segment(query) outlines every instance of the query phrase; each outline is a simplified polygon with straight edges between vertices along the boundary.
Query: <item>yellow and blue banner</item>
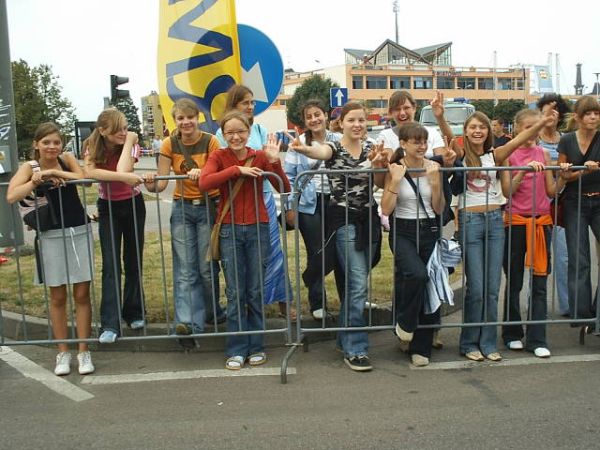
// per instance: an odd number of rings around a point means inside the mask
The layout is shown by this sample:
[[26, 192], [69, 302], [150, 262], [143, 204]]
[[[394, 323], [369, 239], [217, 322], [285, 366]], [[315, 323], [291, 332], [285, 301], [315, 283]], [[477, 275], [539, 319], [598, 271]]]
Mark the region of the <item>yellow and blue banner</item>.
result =
[[235, 0], [160, 0], [158, 56], [157, 61], [160, 102], [168, 129], [172, 131], [175, 127], [171, 114], [172, 106], [177, 99], [186, 97], [195, 101], [201, 112], [200, 118], [201, 128], [207, 131], [214, 132], [218, 127], [217, 121], [224, 108], [227, 90], [233, 85], [242, 82], [238, 33], [235, 12]]

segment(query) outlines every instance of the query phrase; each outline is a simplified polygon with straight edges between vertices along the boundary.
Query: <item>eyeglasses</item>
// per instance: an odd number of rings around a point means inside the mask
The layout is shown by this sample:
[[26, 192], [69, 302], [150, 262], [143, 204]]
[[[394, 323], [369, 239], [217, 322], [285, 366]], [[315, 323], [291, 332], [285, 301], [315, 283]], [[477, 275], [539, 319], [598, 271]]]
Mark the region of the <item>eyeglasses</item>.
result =
[[254, 100], [246, 100], [248, 101], [243, 101], [239, 103], [241, 105], [245, 107], [250, 106], [254, 106], [256, 105], [256, 101]]
[[225, 137], [231, 138], [238, 134], [239, 137], [243, 137], [246, 136], [249, 132], [249, 130], [238, 130], [234, 131], [230, 131], [226, 132], [223, 133]]
[[421, 147], [421, 146], [425, 146], [427, 145], [427, 141], [421, 140], [415, 140], [411, 139], [407, 141], [409, 144]]

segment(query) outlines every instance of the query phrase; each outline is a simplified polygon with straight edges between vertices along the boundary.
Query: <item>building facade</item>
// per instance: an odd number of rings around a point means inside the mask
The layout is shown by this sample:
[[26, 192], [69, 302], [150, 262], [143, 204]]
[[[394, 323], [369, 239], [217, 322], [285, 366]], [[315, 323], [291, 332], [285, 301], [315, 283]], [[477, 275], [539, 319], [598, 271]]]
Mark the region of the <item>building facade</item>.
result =
[[452, 64], [452, 42], [412, 50], [404, 47], [390, 40], [386, 40], [376, 50], [345, 49], [345, 64], [303, 73], [286, 73], [280, 96], [271, 108], [285, 111], [285, 103], [293, 94], [296, 88], [308, 77], [318, 75], [329, 78], [340, 86], [348, 88], [348, 99], [363, 102], [373, 116], [387, 117], [389, 96], [396, 90], [409, 90], [420, 107], [428, 104], [438, 90], [444, 93], [445, 98], [463, 98], [469, 100], [522, 100], [527, 104], [536, 101], [540, 95], [536, 92], [531, 92], [531, 69], [527, 66], [501, 68], [479, 67], [457, 67]]
[[156, 137], [162, 140], [166, 134], [164, 118], [158, 95], [154, 90], [150, 94], [141, 98], [142, 122], [142, 132], [144, 140], [149, 143]]

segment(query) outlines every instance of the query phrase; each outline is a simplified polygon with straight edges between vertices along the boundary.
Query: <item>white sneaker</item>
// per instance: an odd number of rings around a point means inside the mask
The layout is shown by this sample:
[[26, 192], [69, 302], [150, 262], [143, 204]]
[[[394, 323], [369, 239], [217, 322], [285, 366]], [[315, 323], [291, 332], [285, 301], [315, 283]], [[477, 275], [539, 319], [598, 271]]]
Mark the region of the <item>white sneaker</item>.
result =
[[99, 342], [103, 344], [109, 343], [113, 343], [117, 340], [117, 335], [114, 331], [110, 330], [106, 330], [104, 331], [103, 331], [99, 338]]
[[86, 351], [78, 353], [77, 357], [79, 365], [78, 372], [79, 370], [79, 374], [84, 375], [93, 373], [96, 370], [92, 362], [91, 355], [89, 351]]
[[402, 329], [399, 325], [400, 324], [396, 324], [395, 329], [395, 333], [399, 340], [406, 342], [411, 342], [413, 338], [414, 334], [413, 332], [408, 332]]
[[70, 372], [71, 353], [67, 352], [60, 352], [56, 357], [56, 365], [54, 371], [55, 375], [61, 376], [64, 375], [68, 375]]
[[551, 353], [547, 348], [543, 347], [539, 347], [534, 350], [534, 355], [539, 358], [547, 358], [551, 356]]
[[319, 309], [313, 311], [312, 314], [313, 318], [316, 320], [322, 320], [324, 316], [324, 312], [323, 308], [319, 308]]
[[415, 354], [411, 355], [411, 360], [412, 364], [416, 367], [423, 367], [429, 365], [429, 358], [423, 356], [418, 354]]
[[514, 341], [509, 341], [507, 344], [507, 348], [511, 350], [523, 350], [523, 345], [522, 341], [518, 340], [512, 340]]

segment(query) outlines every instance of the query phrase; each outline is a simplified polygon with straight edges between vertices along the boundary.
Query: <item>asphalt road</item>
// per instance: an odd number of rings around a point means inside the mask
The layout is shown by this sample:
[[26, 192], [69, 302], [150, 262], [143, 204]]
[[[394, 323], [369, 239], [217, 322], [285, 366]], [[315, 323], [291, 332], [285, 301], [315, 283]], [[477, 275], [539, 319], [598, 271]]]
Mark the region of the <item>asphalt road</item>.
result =
[[[585, 346], [577, 344], [576, 331], [565, 326], [549, 327], [553, 358], [541, 361], [528, 353], [503, 351], [506, 360], [500, 363], [469, 363], [457, 354], [458, 329], [443, 330], [444, 349], [435, 353], [428, 369], [412, 369], [390, 332], [371, 333], [371, 354], [375, 368], [371, 373], [355, 373], [346, 368], [332, 341], [311, 344], [308, 352], [297, 351], [291, 360], [288, 384], [281, 385], [277, 373], [286, 347], [269, 348], [266, 369], [272, 369], [273, 375], [252, 376], [256, 369], [243, 369], [244, 376], [226, 377], [222, 352], [121, 352], [103, 348], [93, 353], [97, 370], [94, 379], [72, 374], [61, 380], [93, 397], [76, 402], [34, 380], [28, 378], [0, 359], [0, 394], [2, 410], [0, 417], [0, 449], [129, 448], [133, 449], [290, 448], [338, 449], [391, 448], [526, 448], [597, 448], [600, 435], [596, 413], [600, 407], [600, 338], [589, 337]], [[53, 349], [32, 346], [12, 348], [44, 368], [52, 371]], [[166, 380], [140, 382], [148, 373], [165, 375]], [[177, 375], [198, 374], [192, 379], [169, 379]]]

